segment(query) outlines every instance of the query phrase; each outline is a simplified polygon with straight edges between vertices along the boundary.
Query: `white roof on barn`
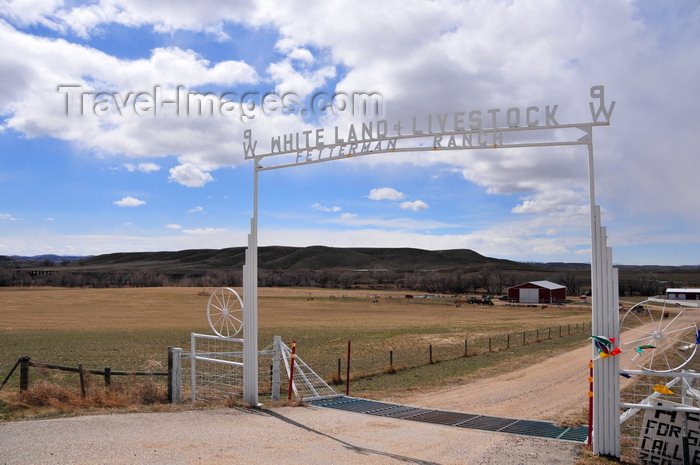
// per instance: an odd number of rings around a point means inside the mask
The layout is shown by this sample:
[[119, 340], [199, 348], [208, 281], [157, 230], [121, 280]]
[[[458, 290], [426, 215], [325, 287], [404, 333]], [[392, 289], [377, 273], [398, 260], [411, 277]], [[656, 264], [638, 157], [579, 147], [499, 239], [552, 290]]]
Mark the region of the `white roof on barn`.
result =
[[565, 286], [548, 281], [544, 280], [542, 281], [531, 281], [530, 284], [533, 284], [539, 287], [541, 287], [552, 290], [564, 288]]
[[700, 288], [667, 288], [665, 293], [700, 293]]

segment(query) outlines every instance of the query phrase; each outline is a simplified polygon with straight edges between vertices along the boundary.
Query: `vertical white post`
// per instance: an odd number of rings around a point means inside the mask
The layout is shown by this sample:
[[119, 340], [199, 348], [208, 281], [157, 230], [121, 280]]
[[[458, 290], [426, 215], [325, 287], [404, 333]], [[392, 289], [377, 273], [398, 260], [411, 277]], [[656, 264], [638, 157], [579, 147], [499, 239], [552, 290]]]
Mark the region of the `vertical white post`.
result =
[[191, 399], [192, 403], [195, 403], [196, 397], [196, 352], [195, 337], [194, 333], [191, 333], [191, 348], [190, 355], [191, 377]]
[[[618, 281], [618, 273], [612, 266], [612, 250], [606, 246], [606, 230], [601, 224], [601, 208], [595, 204], [595, 192], [592, 135], [592, 128], [589, 127], [588, 141], [589, 163], [589, 184], [591, 227], [591, 273], [592, 295], [592, 335], [619, 338]], [[608, 455], [617, 457], [621, 456], [619, 412], [619, 358], [614, 357], [600, 358], [594, 363], [593, 416], [593, 453], [600, 455]], [[594, 348], [592, 358], [596, 358], [597, 354]]]
[[258, 177], [258, 164], [256, 159], [254, 163], [253, 214], [251, 221], [251, 231], [248, 237], [248, 248], [246, 252], [246, 264], [244, 268], [244, 294], [243, 317], [243, 358], [244, 363], [243, 372], [244, 402], [254, 407], [258, 407], [258, 331], [257, 300], [258, 296], [257, 281], [257, 261], [258, 255], [257, 251]]
[[273, 343], [273, 349], [274, 353], [273, 358], [272, 381], [271, 392], [271, 401], [278, 401], [280, 398], [280, 386], [281, 372], [280, 368], [281, 362], [281, 336], [274, 336]]

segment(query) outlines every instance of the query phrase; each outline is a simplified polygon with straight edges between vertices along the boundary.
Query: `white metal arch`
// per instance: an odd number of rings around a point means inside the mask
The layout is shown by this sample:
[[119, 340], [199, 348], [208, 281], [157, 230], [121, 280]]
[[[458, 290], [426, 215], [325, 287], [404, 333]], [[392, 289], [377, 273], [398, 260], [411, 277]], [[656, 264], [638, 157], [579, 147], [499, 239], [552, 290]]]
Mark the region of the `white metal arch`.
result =
[[[384, 153], [465, 150], [534, 147], [586, 146], [588, 150], [588, 167], [591, 234], [592, 335], [619, 336], [617, 270], [612, 268], [612, 250], [606, 245], [606, 229], [601, 225], [600, 208], [595, 202], [594, 161], [593, 156], [593, 126], [608, 126], [616, 102], [606, 106], [603, 86], [592, 86], [590, 95], [595, 101], [589, 102], [592, 122], [560, 125], [556, 120], [557, 105], [546, 106], [543, 114], [540, 107], [532, 106], [525, 109], [510, 108], [505, 111], [507, 125], [501, 128], [495, 120], [500, 108], [486, 111], [493, 117], [493, 127], [483, 128], [480, 122], [466, 127], [465, 112], [430, 115], [428, 128], [421, 126], [415, 117], [404, 126], [400, 120], [394, 124], [381, 120], [350, 127], [347, 131], [341, 131], [337, 125], [330, 136], [324, 129], [309, 130], [272, 138], [268, 152], [255, 154], [259, 141], [255, 140], [250, 129], [244, 131], [244, 158], [254, 160], [253, 209], [244, 268], [244, 298], [243, 319], [244, 341], [244, 401], [252, 405], [258, 405], [257, 352], [258, 338], [257, 317], [258, 293], [257, 284], [258, 172], [340, 159]], [[594, 453], [620, 457], [619, 398], [618, 357], [607, 357], [594, 364], [594, 429], [593, 445]], [[538, 141], [530, 141], [526, 135], [534, 134], [541, 137]], [[542, 115], [538, 118], [532, 117], [536, 110]]]

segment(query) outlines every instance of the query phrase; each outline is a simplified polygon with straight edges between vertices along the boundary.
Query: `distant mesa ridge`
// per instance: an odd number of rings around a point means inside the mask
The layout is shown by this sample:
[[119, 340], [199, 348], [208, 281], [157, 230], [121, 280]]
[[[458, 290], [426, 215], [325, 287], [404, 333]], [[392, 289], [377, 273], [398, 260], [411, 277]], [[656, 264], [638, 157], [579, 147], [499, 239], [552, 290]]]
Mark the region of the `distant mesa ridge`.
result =
[[[258, 247], [258, 265], [260, 269], [273, 270], [316, 270], [320, 269], [339, 270], [386, 270], [395, 272], [410, 271], [446, 271], [454, 269], [477, 269], [489, 264], [501, 269], [529, 271], [544, 270], [557, 270], [561, 271], [590, 270], [590, 264], [554, 262], [543, 263], [523, 262], [487, 257], [469, 249], [431, 250], [412, 248], [347, 248], [320, 246], [299, 247], [279, 246]], [[32, 268], [46, 266], [63, 266], [75, 268], [99, 270], [114, 269], [147, 269], [165, 271], [186, 270], [241, 269], [245, 261], [245, 246], [220, 249], [192, 249], [177, 251], [139, 252], [121, 252], [84, 257], [76, 256], [42, 255], [29, 257], [23, 256], [0, 256], [0, 268]], [[668, 269], [681, 269], [692, 272], [700, 271], [700, 266], [665, 267], [661, 266], [623, 266], [619, 268], [651, 268], [658, 272]]]
[[[412, 248], [344, 248], [321, 246], [299, 247], [275, 246], [258, 247], [258, 265], [260, 269], [281, 270], [344, 269], [353, 270], [440, 270], [467, 267], [479, 267], [489, 264], [499, 265], [514, 269], [531, 269], [540, 265], [487, 257], [469, 249], [459, 249], [434, 251]], [[21, 267], [54, 266], [62, 265], [72, 268], [103, 269], [107, 268], [138, 269], [146, 268], [163, 270], [176, 269], [224, 269], [241, 268], [245, 261], [245, 246], [221, 249], [191, 249], [179, 251], [141, 252], [123, 252], [84, 257], [73, 256], [69, 257], [54, 255], [0, 257], [0, 265]], [[589, 265], [579, 264], [585, 268]]]

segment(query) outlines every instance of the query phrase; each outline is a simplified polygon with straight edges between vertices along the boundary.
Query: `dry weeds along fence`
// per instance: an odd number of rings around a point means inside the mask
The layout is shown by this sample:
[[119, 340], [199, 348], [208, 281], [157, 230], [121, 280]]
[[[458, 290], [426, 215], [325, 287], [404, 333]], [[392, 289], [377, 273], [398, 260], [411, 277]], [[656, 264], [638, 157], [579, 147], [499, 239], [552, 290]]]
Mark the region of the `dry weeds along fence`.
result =
[[[88, 380], [89, 375], [96, 375], [103, 376], [105, 387], [110, 387], [112, 383], [112, 376], [123, 376], [134, 377], [145, 376], [151, 378], [154, 376], [167, 376], [169, 380], [172, 378], [172, 367], [169, 363], [168, 371], [164, 372], [150, 371], [129, 371], [113, 370], [109, 367], [105, 367], [104, 370], [85, 369], [81, 363], [74, 367], [33, 361], [30, 356], [24, 356], [19, 358], [0, 386], [0, 390], [4, 387], [15, 371], [19, 367], [20, 371], [19, 384], [19, 391], [20, 395], [29, 389], [30, 371], [30, 367], [35, 367], [40, 369], [39, 374], [44, 370], [57, 370], [65, 372], [78, 373], [81, 396], [86, 398], [88, 385], [92, 384]], [[172, 390], [169, 382], [168, 400], [173, 401]]]
[[590, 323], [584, 323], [578, 324], [571, 324], [542, 328], [514, 333], [470, 338], [466, 338], [458, 343], [454, 340], [444, 341], [436, 341], [432, 343], [422, 344], [416, 342], [409, 347], [403, 347], [399, 349], [390, 349], [384, 352], [386, 358], [382, 360], [381, 355], [375, 346], [349, 343], [352, 348], [349, 352], [350, 360], [345, 357], [337, 358], [337, 370], [328, 370], [327, 366], [320, 369], [324, 368], [332, 373], [331, 381], [335, 384], [343, 383], [343, 358], [345, 358], [345, 369], [349, 361], [352, 366], [351, 378], [357, 378], [374, 376], [386, 373], [392, 374], [399, 370], [419, 367], [444, 361], [502, 351], [548, 341], [573, 335], [580, 335], [591, 329]]

